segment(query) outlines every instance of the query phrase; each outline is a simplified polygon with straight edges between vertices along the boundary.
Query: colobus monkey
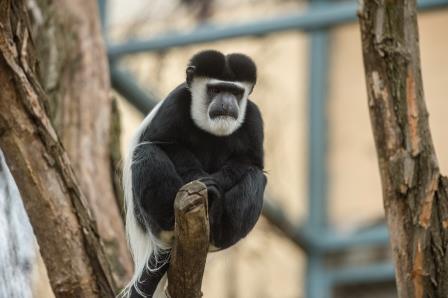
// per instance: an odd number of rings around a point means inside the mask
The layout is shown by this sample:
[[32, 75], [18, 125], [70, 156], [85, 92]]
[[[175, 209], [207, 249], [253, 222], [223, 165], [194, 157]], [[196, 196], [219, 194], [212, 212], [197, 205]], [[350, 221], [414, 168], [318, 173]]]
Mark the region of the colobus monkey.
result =
[[157, 297], [163, 290], [162, 279], [168, 268], [169, 249], [172, 241], [174, 225], [174, 201], [177, 191], [185, 184], [194, 180], [201, 180], [206, 186], [208, 191], [211, 250], [220, 250], [230, 247], [248, 234], [257, 221], [261, 212], [266, 179], [263, 170], [263, 124], [260, 112], [256, 105], [248, 99], [256, 82], [256, 66], [250, 58], [242, 54], [225, 55], [217, 51], [207, 50], [194, 55], [186, 69], [186, 81], [176, 88], [146, 116], [133, 139], [124, 169], [124, 180], [126, 207], [126, 228], [135, 265], [135, 273], [124, 293], [129, 297]]

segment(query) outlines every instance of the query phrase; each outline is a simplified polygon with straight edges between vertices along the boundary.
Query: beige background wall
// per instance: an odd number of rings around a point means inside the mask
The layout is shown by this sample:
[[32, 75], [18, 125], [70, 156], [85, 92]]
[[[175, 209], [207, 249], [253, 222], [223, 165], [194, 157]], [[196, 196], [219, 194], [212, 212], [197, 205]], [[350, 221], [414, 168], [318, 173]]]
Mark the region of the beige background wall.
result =
[[[126, 60], [126, 66], [132, 70], [143, 85], [150, 86], [161, 98], [184, 79], [184, 69], [189, 57], [200, 49], [213, 48], [227, 52], [243, 52], [253, 57], [259, 67], [259, 80], [253, 96], [254, 101], [261, 107], [265, 122], [266, 169], [269, 174], [268, 192], [282, 205], [295, 222], [306, 220], [307, 114], [306, 96], [307, 90], [308, 40], [306, 34], [290, 32], [259, 38], [248, 38], [169, 50], [159, 54], [141, 54]], [[383, 214], [379, 176], [369, 120], [361, 56], [360, 40], [357, 24], [342, 26], [331, 31], [328, 110], [329, 134], [329, 175], [330, 223], [342, 231], [347, 231], [381, 218]], [[282, 298], [303, 297], [304, 257], [301, 251], [269, 226], [264, 220], [260, 220], [254, 231], [236, 246], [224, 252], [214, 254], [207, 266], [204, 285], [204, 296], [217, 298], [232, 297], [256, 298], [269, 297]], [[424, 83], [432, 131], [442, 170], [448, 173], [448, 106], [448, 42], [446, 31], [448, 24], [448, 11], [426, 13], [419, 18]], [[268, 16], [294, 8], [299, 8], [299, 4], [286, 1], [284, 6], [274, 5], [269, 1], [263, 1], [264, 7], [241, 6], [235, 13], [243, 20], [251, 15]], [[123, 149], [125, 148], [130, 135], [142, 118], [122, 100], [121, 104], [124, 134]], [[229, 21], [219, 13], [215, 18], [221, 21]]]

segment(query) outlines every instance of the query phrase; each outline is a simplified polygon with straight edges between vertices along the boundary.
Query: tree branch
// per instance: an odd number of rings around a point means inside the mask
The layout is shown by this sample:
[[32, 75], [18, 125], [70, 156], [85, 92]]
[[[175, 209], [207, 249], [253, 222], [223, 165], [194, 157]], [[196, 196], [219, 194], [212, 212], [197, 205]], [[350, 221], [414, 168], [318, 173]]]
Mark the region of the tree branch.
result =
[[377, 150], [382, 181], [384, 205], [391, 237], [391, 243], [395, 261], [398, 293], [400, 297], [445, 297], [448, 292], [448, 187], [447, 179], [441, 176], [430, 132], [423, 90], [418, 42], [417, 12], [415, 0], [403, 0], [397, 1], [380, 0], [376, 1], [361, 1], [359, 15], [370, 116]]
[[205, 185], [197, 180], [187, 184], [180, 189], [176, 197], [174, 205], [175, 213], [175, 239], [171, 254], [170, 266], [168, 272], [168, 286], [167, 293], [168, 297], [177, 298], [188, 297], [197, 298], [202, 296], [201, 288], [203, 275], [209, 244], [209, 228], [207, 200], [207, 191]]

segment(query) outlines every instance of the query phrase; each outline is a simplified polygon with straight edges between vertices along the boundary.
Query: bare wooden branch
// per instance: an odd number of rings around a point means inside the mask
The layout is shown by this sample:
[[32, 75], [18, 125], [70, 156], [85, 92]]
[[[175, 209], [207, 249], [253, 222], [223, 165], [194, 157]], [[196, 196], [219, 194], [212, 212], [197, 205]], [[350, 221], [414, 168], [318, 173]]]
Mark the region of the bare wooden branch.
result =
[[175, 236], [174, 245], [171, 254], [170, 266], [168, 272], [168, 297], [175, 298], [181, 298], [186, 297], [197, 298], [202, 296], [201, 288], [203, 275], [209, 244], [209, 227], [207, 203], [207, 191], [205, 185], [197, 180], [187, 184], [180, 189], [176, 197], [174, 205], [175, 213]]
[[379, 0], [377, 1], [361, 1], [359, 15], [368, 98], [368, 102], [381, 173], [384, 203], [396, 268], [397, 288], [400, 297], [446, 297], [448, 289], [448, 180], [440, 174], [436, 155], [431, 137], [424, 97], [420, 63], [418, 39], [417, 13], [415, 0], [401, 0], [397, 1]]
[[35, 51], [30, 35], [29, 23], [25, 1], [9, 1], [0, 1], [0, 144], [20, 191], [46, 265], [53, 290], [57, 297], [113, 297], [115, 288], [109, 265], [99, 238], [95, 222], [88, 209], [86, 199], [79, 187], [70, 163], [44, 108], [45, 96], [37, 78]]

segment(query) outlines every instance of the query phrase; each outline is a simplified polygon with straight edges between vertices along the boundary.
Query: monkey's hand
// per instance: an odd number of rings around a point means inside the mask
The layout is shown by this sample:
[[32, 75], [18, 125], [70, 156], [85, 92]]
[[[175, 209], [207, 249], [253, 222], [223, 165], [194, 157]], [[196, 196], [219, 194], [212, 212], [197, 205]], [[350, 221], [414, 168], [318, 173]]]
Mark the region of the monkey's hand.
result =
[[199, 179], [198, 180], [206, 185], [208, 194], [209, 208], [213, 205], [215, 201], [220, 200], [223, 194], [221, 186], [218, 184], [216, 179], [210, 176], [206, 176]]
[[208, 208], [210, 228], [210, 237], [215, 229], [216, 225], [221, 221], [218, 220], [222, 217], [223, 207], [223, 198], [224, 194], [223, 194], [221, 186], [218, 184], [216, 179], [210, 176], [206, 176], [199, 179], [198, 180], [205, 184], [207, 188], [208, 198]]
[[185, 184], [194, 180], [205, 177], [209, 175], [202, 168], [202, 166], [194, 154], [184, 147], [175, 143], [161, 146], [162, 150], [167, 154], [175, 167], [177, 172], [182, 179]]

